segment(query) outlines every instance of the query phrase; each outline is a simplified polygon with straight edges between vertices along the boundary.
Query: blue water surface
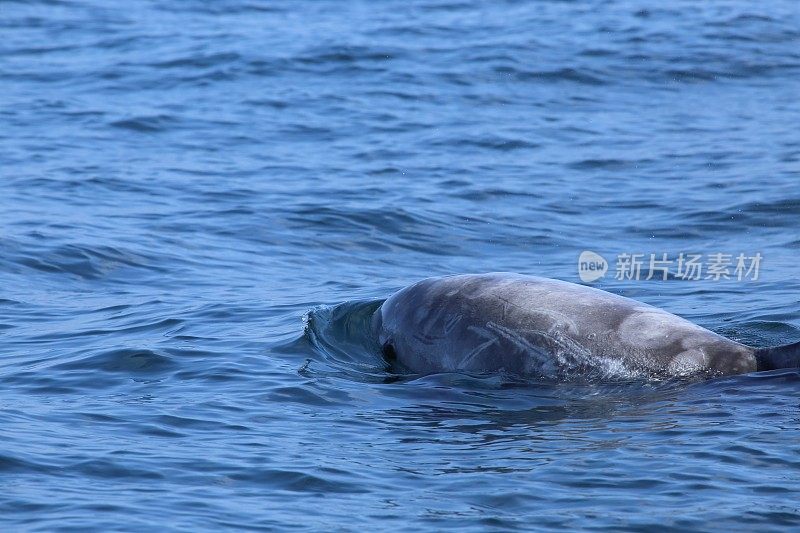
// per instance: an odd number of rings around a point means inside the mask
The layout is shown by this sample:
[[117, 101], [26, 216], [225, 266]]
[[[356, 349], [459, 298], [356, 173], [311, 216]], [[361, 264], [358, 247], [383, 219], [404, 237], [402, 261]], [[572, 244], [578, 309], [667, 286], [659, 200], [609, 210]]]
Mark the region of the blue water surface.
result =
[[[428, 275], [511, 270], [577, 282], [580, 251], [595, 250], [613, 264], [595, 285], [666, 309], [741, 342], [762, 346], [800, 341], [800, 6], [795, 0], [694, 2], [453, 0], [319, 1], [200, 0], [119, 2], [48, 0], [5, 0], [0, 5], [0, 520], [2, 530], [493, 530], [538, 529], [661, 531], [791, 530], [800, 527], [800, 372], [784, 370], [698, 382], [536, 383], [499, 376], [396, 376], [369, 347], [366, 326], [370, 312], [394, 290]], [[762, 254], [758, 280], [615, 280], [613, 259], [620, 253]]]

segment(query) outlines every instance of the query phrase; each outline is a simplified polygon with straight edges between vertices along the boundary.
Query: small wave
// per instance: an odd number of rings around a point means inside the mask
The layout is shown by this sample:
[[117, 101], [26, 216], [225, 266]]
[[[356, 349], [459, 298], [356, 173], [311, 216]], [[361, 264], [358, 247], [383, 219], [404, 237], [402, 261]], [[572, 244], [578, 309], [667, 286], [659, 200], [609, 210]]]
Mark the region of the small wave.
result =
[[622, 170], [633, 167], [637, 162], [619, 159], [612, 159], [585, 159], [573, 162], [568, 165], [570, 168], [578, 170]]
[[283, 13], [287, 10], [284, 7], [256, 1], [226, 2], [195, 2], [177, 3], [169, 2], [161, 4], [156, 4], [153, 8], [163, 11], [173, 13], [183, 13], [211, 15], [215, 17], [227, 17], [246, 14], [277, 13]]
[[540, 144], [523, 139], [511, 138], [506, 138], [498, 136], [489, 135], [479, 138], [464, 138], [456, 137], [432, 142], [430, 146], [457, 147], [457, 148], [470, 147], [494, 150], [504, 152], [509, 152], [519, 150], [540, 148]]
[[307, 64], [344, 63], [371, 62], [381, 62], [393, 59], [400, 53], [398, 50], [381, 50], [363, 46], [327, 46], [310, 50], [303, 55], [296, 57], [295, 61]]
[[49, 471], [49, 467], [13, 456], [2, 454], [0, 454], [0, 472], [7, 473], [29, 472], [43, 473]]
[[724, 226], [737, 225], [743, 227], [796, 227], [800, 222], [800, 198], [778, 198], [780, 199], [751, 202], [735, 205], [729, 205], [713, 210], [690, 213], [685, 216], [694, 224], [709, 229]]
[[352, 249], [357, 248], [367, 250], [381, 249], [412, 250], [439, 255], [456, 251], [460, 248], [457, 242], [442, 239], [443, 231], [447, 230], [451, 232], [455, 230], [435, 214], [412, 211], [394, 205], [391, 209], [381, 208], [356, 208], [341, 206], [322, 205], [317, 203], [306, 203], [297, 206], [284, 217], [292, 228], [314, 228], [320, 231], [316, 245], [329, 247], [335, 249]]
[[117, 461], [106, 459], [89, 459], [66, 467], [65, 470], [89, 477], [118, 479], [133, 478], [155, 480], [159, 480], [165, 477], [162, 473], [151, 470], [142, 469], [124, 465]]
[[102, 371], [112, 373], [120, 373], [135, 376], [150, 376], [157, 375], [174, 370], [178, 365], [168, 356], [149, 350], [124, 348], [109, 351], [54, 365], [54, 369], [74, 371]]
[[167, 130], [176, 123], [175, 118], [169, 115], [158, 115], [142, 116], [119, 120], [111, 122], [110, 126], [117, 128], [129, 130], [144, 133], [154, 133]]
[[93, 280], [106, 277], [117, 269], [127, 267], [160, 271], [149, 259], [141, 255], [117, 246], [89, 246], [78, 244], [66, 244], [35, 254], [21, 253], [16, 262], [34, 269], [46, 272], [71, 274], [81, 278]]
[[515, 78], [520, 81], [530, 81], [546, 83], [571, 82], [586, 85], [598, 86], [607, 84], [605, 80], [599, 76], [587, 70], [579, 70], [571, 68], [563, 68], [545, 71], [527, 71], [508, 66], [501, 66], [494, 69], [497, 74]]
[[[267, 395], [268, 400], [282, 404], [287, 402], [296, 403], [317, 407], [329, 407], [337, 405], [342, 405], [342, 401], [329, 400], [322, 391], [316, 392], [308, 389], [308, 387], [290, 386], [276, 388], [270, 391]], [[307, 365], [303, 372], [309, 372], [309, 368]]]
[[669, 69], [664, 73], [667, 77], [677, 82], [689, 82], [712, 81], [716, 80], [719, 76], [719, 74], [699, 67], [695, 68], [687, 69]]
[[579, 53], [578, 55], [586, 57], [608, 57], [617, 55], [616, 51], [604, 48], [587, 48]]
[[[388, 363], [383, 359], [376, 341], [371, 332], [371, 321], [373, 313], [382, 304], [383, 300], [369, 300], [349, 302], [330, 307], [323, 306], [313, 309], [306, 315], [304, 337], [317, 355], [316, 363], [321, 363], [327, 369], [319, 371], [313, 360], [301, 370], [309, 374], [324, 373], [337, 375], [360, 381], [383, 381], [390, 376]], [[328, 402], [321, 398], [308, 398], [312, 403], [316, 401]]]
[[450, 195], [454, 197], [478, 202], [482, 201], [516, 199], [520, 201], [526, 201], [539, 200], [544, 196], [540, 193], [535, 191], [516, 190], [508, 188], [500, 188], [499, 187], [460, 187], [455, 189]]
[[247, 431], [249, 428], [245, 426], [224, 423], [219, 421], [171, 415], [161, 415], [155, 421], [162, 426], [167, 426], [172, 428], [189, 429], [208, 431], [230, 430], [237, 431]]
[[341, 472], [337, 475], [329, 469], [318, 469], [314, 474], [297, 471], [253, 468], [230, 474], [230, 478], [237, 481], [246, 482], [269, 486], [275, 489], [296, 492], [314, 493], [323, 495], [341, 493], [361, 493], [368, 491], [356, 483], [335, 479], [345, 474], [352, 477], [352, 474]]
[[774, 217], [776, 212], [785, 215], [800, 215], [800, 197], [793, 198], [780, 198], [772, 201], [760, 202], [747, 202], [737, 207], [737, 210], [742, 212], [764, 214]]
[[177, 58], [175, 59], [153, 63], [151, 66], [162, 69], [169, 69], [176, 68], [180, 69], [187, 68], [208, 68], [227, 63], [239, 61], [241, 57], [238, 53], [230, 52], [222, 52], [214, 54], [199, 54]]

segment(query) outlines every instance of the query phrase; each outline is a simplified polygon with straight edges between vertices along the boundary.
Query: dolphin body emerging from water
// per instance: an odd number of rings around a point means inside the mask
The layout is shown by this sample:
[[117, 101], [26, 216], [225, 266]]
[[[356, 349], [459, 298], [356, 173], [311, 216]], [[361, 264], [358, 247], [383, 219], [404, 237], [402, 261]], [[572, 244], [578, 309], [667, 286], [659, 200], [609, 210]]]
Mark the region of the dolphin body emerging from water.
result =
[[562, 379], [579, 377], [596, 378], [647, 379], [677, 377], [712, 377], [800, 366], [800, 343], [772, 348], [753, 348], [728, 339], [663, 310], [631, 299], [593, 288], [558, 280], [508, 273], [490, 273], [425, 279], [401, 290], [387, 299], [373, 314], [372, 326], [386, 358], [415, 373], [459, 372], [472, 373], [500, 372], [527, 377]]

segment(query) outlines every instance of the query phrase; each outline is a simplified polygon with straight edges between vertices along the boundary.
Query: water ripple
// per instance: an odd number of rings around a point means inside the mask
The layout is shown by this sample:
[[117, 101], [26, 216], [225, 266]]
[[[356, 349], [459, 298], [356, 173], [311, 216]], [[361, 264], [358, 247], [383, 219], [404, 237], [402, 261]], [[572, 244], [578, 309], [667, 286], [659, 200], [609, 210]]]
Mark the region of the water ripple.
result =
[[368, 332], [372, 311], [393, 291], [422, 277], [449, 273], [509, 270], [577, 281], [576, 257], [588, 248], [613, 261], [617, 253], [762, 253], [759, 281], [618, 280], [611, 270], [597, 285], [672, 311], [741, 342], [768, 347], [800, 340], [797, 269], [800, 29], [796, 2], [747, 3], [724, 1], [643, 7], [621, 0], [587, 3], [447, 0], [330, 3], [244, 0], [104, 4], [94, 0], [12, 0], [2, 3], [0, 170], [0, 424], [2, 436], [0, 526], [4, 530], [227, 529], [588, 530], [790, 530], [799, 528], [798, 370], [771, 371], [698, 383], [544, 383], [505, 376], [409, 375], [387, 365]]

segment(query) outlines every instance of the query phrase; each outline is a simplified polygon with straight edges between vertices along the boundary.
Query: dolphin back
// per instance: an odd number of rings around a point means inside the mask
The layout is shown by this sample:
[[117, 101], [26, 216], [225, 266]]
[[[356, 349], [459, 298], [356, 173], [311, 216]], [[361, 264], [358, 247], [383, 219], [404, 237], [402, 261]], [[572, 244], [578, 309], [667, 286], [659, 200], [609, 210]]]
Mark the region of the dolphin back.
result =
[[[562, 281], [510, 273], [491, 273], [429, 278], [402, 289], [387, 299], [376, 312], [372, 325], [385, 355], [412, 371], [422, 373], [457, 371], [465, 372], [503, 372], [549, 378], [592, 377], [633, 378], [657, 376], [721, 375], [751, 372], [758, 368], [754, 349], [725, 338], [677, 316], [643, 303], [597, 289]], [[772, 365], [780, 362], [780, 356], [771, 354], [764, 359]]]

